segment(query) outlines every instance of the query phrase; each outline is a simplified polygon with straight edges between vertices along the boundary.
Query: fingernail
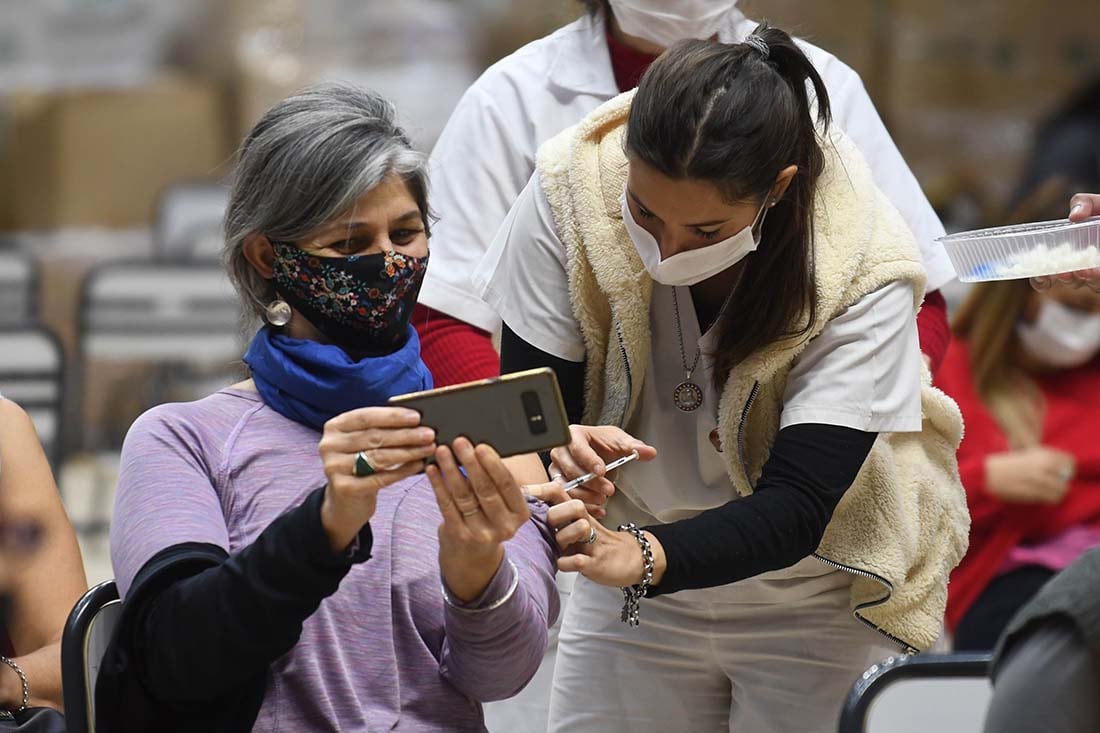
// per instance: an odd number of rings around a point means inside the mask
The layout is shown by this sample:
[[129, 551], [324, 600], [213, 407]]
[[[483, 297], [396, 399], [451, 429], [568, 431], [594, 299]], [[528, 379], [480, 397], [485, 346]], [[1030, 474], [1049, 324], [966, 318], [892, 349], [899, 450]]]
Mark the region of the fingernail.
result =
[[1070, 215], [1071, 218], [1076, 216], [1082, 212], [1084, 208], [1082, 203], [1077, 203], [1071, 208]]

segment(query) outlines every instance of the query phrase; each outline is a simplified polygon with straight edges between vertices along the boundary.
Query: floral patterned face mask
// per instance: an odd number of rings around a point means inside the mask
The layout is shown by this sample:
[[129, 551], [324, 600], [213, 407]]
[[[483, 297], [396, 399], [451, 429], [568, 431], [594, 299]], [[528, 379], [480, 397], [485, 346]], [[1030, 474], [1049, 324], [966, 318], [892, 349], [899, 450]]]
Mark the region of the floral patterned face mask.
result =
[[426, 270], [428, 256], [416, 257], [392, 252], [346, 257], [321, 257], [308, 253], [291, 243], [272, 241], [275, 254], [274, 279], [275, 291], [329, 339], [347, 350], [373, 356], [389, 354], [403, 346], [408, 336], [408, 326]]

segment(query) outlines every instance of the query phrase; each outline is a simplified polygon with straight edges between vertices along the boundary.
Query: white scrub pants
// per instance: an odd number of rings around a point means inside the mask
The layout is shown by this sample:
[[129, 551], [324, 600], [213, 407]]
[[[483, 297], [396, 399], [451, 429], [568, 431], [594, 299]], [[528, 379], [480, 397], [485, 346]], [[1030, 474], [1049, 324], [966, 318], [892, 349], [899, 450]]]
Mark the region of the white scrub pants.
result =
[[620, 621], [622, 591], [578, 578], [560, 631], [548, 731], [646, 733], [702, 732], [761, 733], [834, 733], [841, 705], [855, 679], [872, 664], [900, 651], [897, 647], [853, 617], [849, 610], [850, 576], [809, 557], [793, 567], [722, 587], [641, 600], [641, 626], [632, 629]]
[[560, 629], [576, 576], [570, 573], [558, 573], [556, 577], [561, 606], [561, 611], [555, 624], [549, 629], [548, 646], [541, 664], [536, 674], [521, 692], [509, 699], [485, 704], [483, 708], [486, 728], [491, 733], [543, 733], [547, 731], [550, 698]]

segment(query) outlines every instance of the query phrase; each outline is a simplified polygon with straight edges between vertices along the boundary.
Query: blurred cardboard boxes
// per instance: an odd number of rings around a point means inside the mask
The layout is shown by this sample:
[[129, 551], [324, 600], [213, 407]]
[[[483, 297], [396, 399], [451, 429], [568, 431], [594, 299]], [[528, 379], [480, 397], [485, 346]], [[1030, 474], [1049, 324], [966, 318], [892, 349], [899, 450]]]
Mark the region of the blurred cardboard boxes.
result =
[[798, 0], [745, 0], [739, 5], [751, 19], [766, 19], [828, 50], [859, 72], [878, 110], [910, 167], [933, 198], [949, 198], [962, 180], [982, 182], [984, 197], [1001, 201], [1017, 180], [1031, 147], [1035, 126], [1060, 106], [1069, 94], [1100, 75], [1100, 23], [1086, 21], [1096, 16], [1097, 0], [1062, 0], [1046, 3], [1018, 0], [842, 0], [816, 4]]
[[89, 226], [120, 227], [142, 226], [150, 223], [157, 195], [168, 183], [187, 178], [210, 178], [220, 172], [228, 156], [228, 128], [222, 92], [212, 83], [174, 77], [164, 77], [144, 86], [128, 88], [15, 93], [6, 100], [5, 111], [7, 135], [0, 170], [3, 189], [0, 201], [0, 229], [49, 229]]
[[1035, 126], [1064, 103], [1067, 96], [1100, 74], [1100, 24], [1077, 20], [1094, 16], [1098, 7], [1096, 0], [1061, 0], [1057, 3], [1007, 2], [1000, 0], [972, 0], [963, 4], [946, 0], [894, 1], [891, 19], [890, 81], [879, 101], [899, 147], [926, 188], [938, 186], [944, 176], [962, 172], [981, 175], [995, 196], [1002, 198], [1017, 179], [1031, 146]]
[[886, 83], [882, 59], [888, 52], [890, 3], [883, 0], [834, 0], [818, 3], [809, 3], [804, 0], [744, 0], [737, 5], [748, 18], [769, 23], [830, 52], [859, 73], [872, 97], [877, 97], [882, 85]]

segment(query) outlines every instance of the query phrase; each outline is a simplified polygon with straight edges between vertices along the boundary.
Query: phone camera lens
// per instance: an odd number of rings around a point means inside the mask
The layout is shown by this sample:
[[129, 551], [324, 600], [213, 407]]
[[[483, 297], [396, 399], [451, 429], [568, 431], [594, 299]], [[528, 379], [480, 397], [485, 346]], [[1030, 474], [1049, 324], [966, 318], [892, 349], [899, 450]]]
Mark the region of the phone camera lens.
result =
[[546, 423], [538, 394], [535, 391], [529, 390], [521, 393], [521, 400], [524, 410], [528, 428], [531, 434], [535, 435], [539, 435], [547, 432], [548, 428]]

